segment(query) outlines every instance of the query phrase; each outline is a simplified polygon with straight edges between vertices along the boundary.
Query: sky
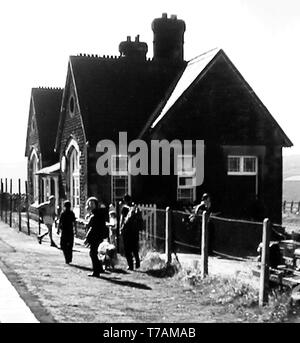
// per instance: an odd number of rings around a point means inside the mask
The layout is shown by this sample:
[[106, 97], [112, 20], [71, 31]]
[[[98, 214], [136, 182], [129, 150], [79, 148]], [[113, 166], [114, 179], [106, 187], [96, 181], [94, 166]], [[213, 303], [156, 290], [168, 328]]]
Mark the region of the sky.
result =
[[299, 116], [300, 44], [300, 0], [214, 0], [156, 1], [130, 0], [124, 1], [78, 0], [11, 0], [0, 2], [0, 30], [1, 34], [0, 75], [0, 100], [1, 104], [0, 121], [0, 177], [4, 176], [5, 166], [9, 165], [10, 170], [25, 175], [25, 167], [16, 171], [16, 166], [20, 165], [25, 166], [25, 145], [31, 88], [40, 86], [57, 87], [64, 87], [69, 56], [84, 53], [103, 55], [119, 55], [118, 44], [130, 34], [133, 38], [139, 33], [141, 41], [147, 42], [149, 50], [148, 57], [152, 57], [153, 34], [151, 28], [151, 23], [154, 18], [161, 17], [161, 13], [175, 14], [186, 22], [184, 58], [188, 60], [206, 51], [216, 47], [222, 48], [250, 85], [294, 144], [293, 148], [284, 149], [284, 155], [300, 154]]

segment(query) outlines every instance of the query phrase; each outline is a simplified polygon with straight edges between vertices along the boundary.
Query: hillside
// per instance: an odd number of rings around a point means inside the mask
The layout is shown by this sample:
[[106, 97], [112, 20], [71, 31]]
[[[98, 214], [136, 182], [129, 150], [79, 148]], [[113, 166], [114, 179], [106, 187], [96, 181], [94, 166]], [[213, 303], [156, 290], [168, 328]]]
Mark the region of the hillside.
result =
[[289, 156], [283, 156], [283, 199], [289, 201], [299, 201], [300, 199], [300, 155], [291, 155]]
[[[300, 201], [300, 154], [298, 155], [283, 156], [283, 199], [289, 201], [293, 200], [296, 201]], [[5, 179], [3, 178], [13, 179], [15, 184], [17, 184], [17, 179], [21, 178], [23, 181], [27, 179], [26, 164], [25, 158], [23, 161], [19, 161], [11, 163], [0, 163], [0, 178]]]

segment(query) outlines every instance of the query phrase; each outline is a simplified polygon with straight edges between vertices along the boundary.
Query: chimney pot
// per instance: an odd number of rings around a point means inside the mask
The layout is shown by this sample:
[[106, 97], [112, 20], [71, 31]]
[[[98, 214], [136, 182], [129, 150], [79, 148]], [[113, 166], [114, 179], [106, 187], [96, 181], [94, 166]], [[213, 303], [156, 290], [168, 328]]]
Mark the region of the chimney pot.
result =
[[138, 34], [135, 38], [135, 42], [139, 42], [139, 36]]
[[131, 40], [131, 36], [127, 36], [127, 42], [130, 42]]
[[167, 16], [168, 18], [167, 13], [162, 13], [162, 18], [167, 18]]
[[171, 15], [171, 19], [176, 20], [177, 19], [177, 15], [173, 15], [175, 14]]

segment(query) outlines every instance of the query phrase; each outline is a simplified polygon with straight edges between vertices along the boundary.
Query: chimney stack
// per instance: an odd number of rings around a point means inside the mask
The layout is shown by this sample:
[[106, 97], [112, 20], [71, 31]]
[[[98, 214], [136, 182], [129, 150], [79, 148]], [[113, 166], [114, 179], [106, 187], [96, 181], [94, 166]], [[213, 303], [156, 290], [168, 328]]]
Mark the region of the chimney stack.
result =
[[134, 41], [131, 41], [131, 37], [127, 35], [127, 39], [126, 41], [122, 41], [119, 45], [119, 50], [121, 57], [125, 58], [123, 57], [129, 58], [136, 61], [146, 61], [146, 55], [148, 51], [148, 45], [144, 42], [140, 42], [139, 37], [139, 35], [137, 35]]
[[184, 53], [183, 49], [184, 41], [184, 34], [186, 27], [184, 21], [177, 19], [177, 15], [172, 15], [168, 19], [167, 13], [163, 13], [161, 18], [157, 18], [153, 20], [152, 24], [152, 28], [154, 35], [153, 46], [153, 50], [154, 54], [153, 59], [156, 61], [174, 63], [180, 63], [184, 61]]

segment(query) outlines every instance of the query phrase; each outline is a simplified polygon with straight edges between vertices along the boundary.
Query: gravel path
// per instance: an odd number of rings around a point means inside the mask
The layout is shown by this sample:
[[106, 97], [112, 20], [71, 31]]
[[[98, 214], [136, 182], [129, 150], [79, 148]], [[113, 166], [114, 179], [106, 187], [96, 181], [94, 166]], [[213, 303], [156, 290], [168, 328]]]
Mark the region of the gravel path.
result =
[[[0, 222], [0, 266], [6, 274], [10, 272], [16, 276], [14, 281], [21, 296], [36, 316], [42, 322], [71, 322], [75, 323], [100, 322], [104, 323], [125, 322], [174, 322], [236, 322], [239, 318], [230, 313], [224, 313], [222, 306], [206, 305], [206, 299], [196, 294], [193, 289], [175, 278], [156, 278], [139, 271], [127, 273], [124, 265], [115, 272], [103, 274], [99, 279], [86, 277], [91, 269], [90, 259], [86, 248], [81, 245], [75, 244], [73, 263], [66, 266], [61, 250], [51, 247], [48, 241], [39, 246], [35, 236], [28, 236]], [[246, 278], [250, 276], [248, 269], [249, 265], [244, 263], [214, 258], [210, 258], [210, 272], [217, 274], [221, 272], [230, 275], [237, 275], [244, 273]], [[182, 256], [178, 256], [182, 264], [193, 265], [198, 256], [189, 258]]]

